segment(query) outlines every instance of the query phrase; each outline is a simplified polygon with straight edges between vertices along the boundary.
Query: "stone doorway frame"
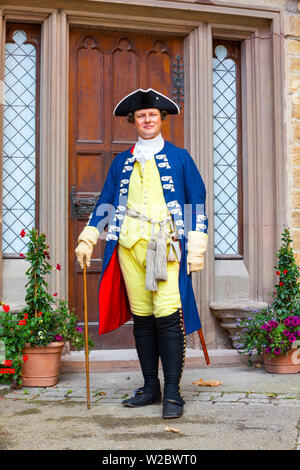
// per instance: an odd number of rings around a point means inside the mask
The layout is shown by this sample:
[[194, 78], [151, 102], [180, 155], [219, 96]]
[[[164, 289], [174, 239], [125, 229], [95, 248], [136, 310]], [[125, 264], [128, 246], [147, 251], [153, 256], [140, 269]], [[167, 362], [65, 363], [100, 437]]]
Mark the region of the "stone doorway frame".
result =
[[[280, 234], [287, 221], [286, 169], [284, 87], [284, 49], [283, 10], [277, 8], [249, 7], [242, 5], [202, 5], [193, 3], [150, 0], [146, 3], [135, 0], [128, 2], [126, 13], [122, 11], [122, 1], [89, 0], [85, 2], [86, 11], [63, 9], [67, 2], [61, 1], [62, 9], [44, 8], [26, 5], [12, 6], [1, 2], [0, 41], [1, 85], [3, 74], [5, 35], [5, 21], [37, 22], [42, 24], [41, 101], [40, 153], [41, 157], [41, 209], [40, 220], [41, 228], [48, 236], [53, 262], [59, 261], [63, 268], [59, 276], [53, 275], [50, 280], [50, 288], [64, 298], [68, 292], [67, 256], [68, 244], [68, 205], [69, 197], [67, 193], [68, 135], [68, 32], [70, 27], [77, 27], [153, 31], [161, 31], [185, 36], [185, 146], [192, 154], [201, 172], [207, 187], [210, 226], [209, 231], [210, 241], [206, 259], [206, 268], [204, 272], [195, 276], [193, 281], [206, 341], [209, 347], [220, 347], [223, 338], [217, 318], [221, 318], [221, 325], [230, 330], [235, 317], [250, 308], [264, 306], [273, 282], [273, 268], [275, 252], [280, 241]], [[240, 40], [242, 44], [243, 120], [243, 136], [245, 203], [245, 258], [240, 264], [232, 265], [235, 261], [218, 262], [214, 260], [213, 231], [213, 169], [212, 112], [212, 82], [207, 70], [211, 70], [212, 52], [212, 36]], [[265, 195], [271, 195], [269, 207], [260, 204]], [[3, 98], [0, 102], [0, 127], [3, 127]], [[197, 338], [190, 338], [191, 344], [198, 348]], [[237, 275], [233, 277], [227, 274], [234, 268]], [[240, 277], [244, 280], [242, 290], [238, 281]], [[100, 11], [95, 11], [95, 4], [101, 5]], [[271, 83], [270, 88], [266, 89], [263, 83]], [[0, 149], [3, 144], [0, 132]]]

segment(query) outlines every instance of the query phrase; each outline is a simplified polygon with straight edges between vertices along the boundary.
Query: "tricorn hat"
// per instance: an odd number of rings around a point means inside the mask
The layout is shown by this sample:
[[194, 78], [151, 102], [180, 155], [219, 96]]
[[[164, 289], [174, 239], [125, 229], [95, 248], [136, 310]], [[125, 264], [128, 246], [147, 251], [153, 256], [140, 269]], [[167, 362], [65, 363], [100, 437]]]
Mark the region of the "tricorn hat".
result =
[[156, 108], [162, 111], [164, 110], [169, 114], [179, 114], [180, 110], [176, 103], [164, 95], [153, 89], [149, 88], [146, 90], [140, 88], [131, 93], [122, 99], [116, 106], [113, 113], [116, 116], [127, 116], [128, 114], [140, 109], [145, 109]]

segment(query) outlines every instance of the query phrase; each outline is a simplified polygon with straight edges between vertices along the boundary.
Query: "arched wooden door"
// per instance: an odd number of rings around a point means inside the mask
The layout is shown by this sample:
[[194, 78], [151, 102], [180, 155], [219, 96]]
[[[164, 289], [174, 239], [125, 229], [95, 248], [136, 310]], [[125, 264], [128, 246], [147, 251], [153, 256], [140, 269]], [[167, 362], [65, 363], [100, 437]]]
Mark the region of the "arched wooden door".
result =
[[[75, 256], [78, 235], [86, 224], [94, 201], [100, 192], [113, 159], [117, 154], [131, 146], [136, 140], [134, 127], [125, 118], [113, 117], [112, 113], [115, 106], [123, 97], [138, 88], [146, 88], [151, 87], [176, 100], [181, 107], [180, 116], [169, 116], [164, 124], [164, 138], [183, 147], [183, 38], [153, 34], [124, 33], [124, 32], [70, 29], [69, 153], [69, 298], [71, 307], [75, 308], [79, 318], [83, 323], [83, 280], [82, 271]], [[88, 303], [89, 331], [92, 335], [97, 349], [129, 348], [134, 346], [130, 322], [114, 332], [98, 337], [98, 290], [105, 241], [101, 239], [93, 253], [93, 259], [87, 273], [88, 285]]]

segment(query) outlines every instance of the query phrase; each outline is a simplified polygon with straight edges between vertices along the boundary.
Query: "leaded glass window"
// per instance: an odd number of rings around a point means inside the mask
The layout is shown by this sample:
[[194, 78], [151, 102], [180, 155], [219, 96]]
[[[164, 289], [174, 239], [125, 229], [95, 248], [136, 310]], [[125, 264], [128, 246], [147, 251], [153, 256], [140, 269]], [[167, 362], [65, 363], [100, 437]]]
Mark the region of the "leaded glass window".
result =
[[240, 124], [240, 88], [239, 77], [240, 73], [239, 48], [239, 42], [214, 40], [213, 72], [213, 118], [214, 140], [214, 197], [215, 253], [216, 257], [234, 257], [242, 254], [242, 224], [241, 185]]
[[5, 51], [5, 66], [4, 121], [3, 152], [3, 214], [2, 237], [2, 249], [4, 256], [18, 256], [26, 251], [27, 236], [23, 239], [19, 236], [22, 229], [29, 230], [37, 224], [36, 184], [38, 164], [37, 151], [37, 133], [36, 125], [37, 121], [38, 99], [37, 91], [38, 57], [39, 48], [36, 37], [39, 30], [36, 25], [28, 25], [24, 28], [19, 26], [8, 25], [8, 29]]

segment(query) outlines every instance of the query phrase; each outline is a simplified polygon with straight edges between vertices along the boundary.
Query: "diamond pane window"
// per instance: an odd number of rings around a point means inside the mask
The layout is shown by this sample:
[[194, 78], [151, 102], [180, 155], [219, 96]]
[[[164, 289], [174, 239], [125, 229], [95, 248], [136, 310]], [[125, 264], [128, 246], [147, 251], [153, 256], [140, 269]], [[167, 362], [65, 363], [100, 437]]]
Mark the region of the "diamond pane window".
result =
[[215, 256], [220, 257], [234, 257], [242, 254], [241, 214], [240, 193], [240, 175], [241, 169], [239, 153], [239, 132], [240, 127], [238, 70], [239, 64], [237, 60], [240, 44], [227, 41], [214, 41], [213, 74], [213, 118], [214, 140], [214, 213], [215, 235]]
[[21, 252], [25, 253], [27, 238], [20, 238], [21, 229], [30, 229], [36, 225], [36, 184], [37, 162], [36, 141], [37, 134], [36, 130], [37, 88], [37, 49], [35, 43], [31, 36], [28, 25], [25, 30], [11, 26], [8, 30], [8, 35], [5, 50], [5, 78], [4, 125], [3, 148], [3, 214], [2, 237], [2, 250], [4, 255], [17, 255]]

